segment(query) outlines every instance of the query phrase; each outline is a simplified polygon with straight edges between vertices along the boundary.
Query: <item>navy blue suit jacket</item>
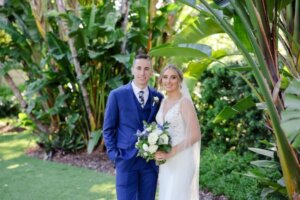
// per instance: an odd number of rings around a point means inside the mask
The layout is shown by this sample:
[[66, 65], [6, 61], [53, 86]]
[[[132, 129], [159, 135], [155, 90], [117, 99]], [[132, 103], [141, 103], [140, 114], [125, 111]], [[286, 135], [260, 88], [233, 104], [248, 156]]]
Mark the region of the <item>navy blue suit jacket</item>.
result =
[[[118, 158], [126, 160], [133, 158], [137, 153], [137, 149], [135, 148], [135, 144], [137, 140], [137, 130], [143, 131], [143, 121], [141, 113], [141, 108], [135, 95], [132, 88], [131, 82], [127, 84], [111, 91], [109, 95], [106, 107], [103, 128], [103, 135], [109, 158], [114, 161]], [[151, 101], [151, 110], [148, 114], [148, 119], [144, 120], [149, 123], [155, 121], [155, 117], [158, 111], [163, 96], [158, 92], [154, 89], [149, 87], [149, 96], [147, 101]], [[154, 97], [158, 97], [160, 101], [154, 101]]]

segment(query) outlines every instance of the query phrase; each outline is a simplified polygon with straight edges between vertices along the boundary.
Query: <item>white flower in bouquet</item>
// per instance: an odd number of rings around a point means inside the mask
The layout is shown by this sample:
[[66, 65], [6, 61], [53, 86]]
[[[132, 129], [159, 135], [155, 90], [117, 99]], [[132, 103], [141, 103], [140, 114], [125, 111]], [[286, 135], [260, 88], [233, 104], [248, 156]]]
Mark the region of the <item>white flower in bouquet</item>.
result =
[[156, 152], [158, 148], [158, 146], [156, 145], [150, 145], [148, 150], [150, 154], [151, 153], [152, 154]]
[[[169, 123], [167, 122], [166, 122], [162, 125], [156, 124], [158, 123], [153, 122], [150, 124], [146, 124], [148, 123], [144, 122], [144, 130], [141, 132], [139, 129], [137, 132], [137, 137], [138, 137], [137, 141], [135, 145], [138, 150], [138, 152], [137, 156], [140, 156], [144, 158], [147, 162], [155, 159], [155, 154], [157, 151], [170, 152], [172, 147], [171, 144], [171, 138], [168, 132], [167, 131]], [[165, 160], [163, 161], [156, 161], [157, 165], [161, 164], [165, 162]]]
[[159, 140], [159, 144], [165, 144], [165, 145], [169, 143], [169, 139], [168, 135], [164, 134], [162, 134], [161, 136], [160, 134]]
[[151, 133], [148, 135], [148, 143], [151, 145], [157, 144], [156, 143], [158, 139], [157, 131], [155, 131]]
[[148, 151], [149, 150], [149, 146], [147, 144], [143, 144], [143, 149], [144, 151]]
[[157, 134], [159, 137], [163, 132], [163, 130], [159, 129], [155, 129], [154, 131], [156, 135]]

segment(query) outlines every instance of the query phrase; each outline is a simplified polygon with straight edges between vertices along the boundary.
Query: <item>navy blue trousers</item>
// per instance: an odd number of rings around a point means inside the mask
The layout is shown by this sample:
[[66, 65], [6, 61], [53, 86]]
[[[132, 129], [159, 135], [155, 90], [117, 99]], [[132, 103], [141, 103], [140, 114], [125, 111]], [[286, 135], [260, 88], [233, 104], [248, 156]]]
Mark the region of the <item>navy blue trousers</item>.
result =
[[153, 167], [153, 163], [149, 164], [154, 161], [151, 161], [148, 163], [143, 159], [139, 157], [134, 157], [128, 160], [116, 159], [116, 180], [117, 200], [155, 200], [155, 195], [156, 191], [158, 174], [158, 170]]

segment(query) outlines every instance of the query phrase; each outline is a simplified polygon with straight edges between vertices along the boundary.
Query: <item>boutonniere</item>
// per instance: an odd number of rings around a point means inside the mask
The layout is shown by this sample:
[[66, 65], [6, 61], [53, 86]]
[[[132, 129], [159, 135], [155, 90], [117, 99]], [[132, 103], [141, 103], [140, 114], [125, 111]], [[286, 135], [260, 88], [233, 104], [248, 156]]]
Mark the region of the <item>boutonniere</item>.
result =
[[156, 96], [154, 96], [153, 99], [153, 105], [151, 106], [155, 106], [154, 105], [159, 103], [159, 98]]

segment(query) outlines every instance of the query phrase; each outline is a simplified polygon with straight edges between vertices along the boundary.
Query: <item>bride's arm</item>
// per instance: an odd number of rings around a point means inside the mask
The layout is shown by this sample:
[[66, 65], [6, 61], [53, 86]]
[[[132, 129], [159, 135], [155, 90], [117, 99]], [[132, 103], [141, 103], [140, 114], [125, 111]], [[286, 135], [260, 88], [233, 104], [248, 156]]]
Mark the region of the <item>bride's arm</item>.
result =
[[174, 146], [172, 149], [169, 153], [159, 152], [157, 153], [155, 157], [158, 158], [163, 159], [167, 159], [182, 151], [187, 148], [191, 146], [195, 143], [199, 141], [201, 137], [199, 121], [198, 120], [195, 108], [191, 101], [187, 99], [183, 99], [180, 106], [180, 111], [184, 121], [185, 125], [186, 138], [180, 143]]

